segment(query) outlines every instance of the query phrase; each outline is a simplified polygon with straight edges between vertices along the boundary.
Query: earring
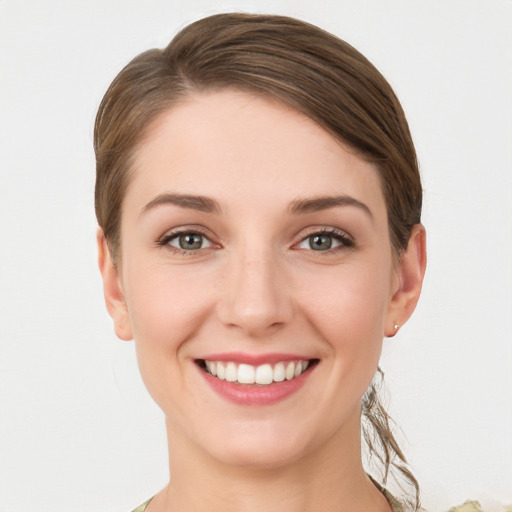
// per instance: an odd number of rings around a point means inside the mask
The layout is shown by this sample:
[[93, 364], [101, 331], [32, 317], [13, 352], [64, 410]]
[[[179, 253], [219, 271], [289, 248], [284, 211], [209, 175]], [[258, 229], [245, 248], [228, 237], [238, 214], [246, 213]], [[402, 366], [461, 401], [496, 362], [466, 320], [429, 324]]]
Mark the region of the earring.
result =
[[389, 338], [394, 337], [397, 333], [399, 329], [399, 325], [395, 322], [393, 326], [393, 332], [389, 335], [388, 336]]

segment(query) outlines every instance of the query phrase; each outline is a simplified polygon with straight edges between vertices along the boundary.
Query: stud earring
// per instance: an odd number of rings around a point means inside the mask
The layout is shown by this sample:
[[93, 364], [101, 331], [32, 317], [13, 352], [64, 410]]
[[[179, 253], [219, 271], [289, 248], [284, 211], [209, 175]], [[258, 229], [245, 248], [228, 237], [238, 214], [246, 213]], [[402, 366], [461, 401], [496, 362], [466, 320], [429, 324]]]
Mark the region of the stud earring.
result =
[[395, 322], [393, 325], [393, 332], [390, 334], [386, 336], [389, 338], [390, 338], [394, 337], [397, 333], [399, 329], [399, 325]]

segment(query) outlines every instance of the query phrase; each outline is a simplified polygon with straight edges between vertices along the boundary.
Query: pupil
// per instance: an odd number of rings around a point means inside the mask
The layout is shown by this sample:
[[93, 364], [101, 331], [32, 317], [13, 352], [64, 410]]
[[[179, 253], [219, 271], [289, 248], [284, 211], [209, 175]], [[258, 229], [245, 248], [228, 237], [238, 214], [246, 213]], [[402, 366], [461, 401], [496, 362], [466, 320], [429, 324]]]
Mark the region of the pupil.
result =
[[315, 235], [311, 237], [310, 238], [310, 244], [313, 250], [326, 250], [331, 248], [332, 244], [332, 239], [330, 236], [322, 235]]
[[181, 249], [197, 249], [201, 248], [202, 243], [202, 239], [200, 235], [196, 234], [186, 234], [181, 236], [179, 241]]

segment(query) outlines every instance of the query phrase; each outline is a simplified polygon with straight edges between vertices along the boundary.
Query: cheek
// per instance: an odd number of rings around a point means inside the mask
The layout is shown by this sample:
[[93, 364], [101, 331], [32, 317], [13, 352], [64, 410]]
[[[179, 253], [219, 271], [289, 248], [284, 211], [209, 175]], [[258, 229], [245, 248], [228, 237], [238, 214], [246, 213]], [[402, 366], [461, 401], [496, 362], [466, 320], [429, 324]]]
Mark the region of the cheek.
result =
[[164, 408], [168, 400], [169, 390], [173, 390], [179, 394], [185, 392], [183, 385], [185, 381], [183, 374], [187, 360], [187, 348], [195, 330], [202, 324], [209, 311], [211, 301], [205, 293], [201, 293], [203, 280], [198, 276], [183, 268], [172, 271], [164, 265], [144, 266], [138, 265], [136, 271], [127, 274], [128, 278], [127, 301], [135, 342], [138, 363], [142, 377], [149, 392], [157, 403]]
[[307, 293], [307, 309], [310, 320], [315, 326], [334, 353], [334, 358], [348, 368], [377, 365], [384, 334], [384, 326], [389, 294], [389, 275], [385, 274], [380, 266], [364, 265], [341, 268], [320, 278], [310, 280]]
[[187, 337], [187, 333], [193, 329], [193, 325], [201, 319], [207, 309], [208, 297], [204, 292], [205, 288], [205, 276], [198, 272], [191, 271], [189, 267], [171, 268], [164, 264], [157, 263], [153, 265], [139, 265], [128, 276], [129, 287], [127, 291], [127, 301], [135, 339], [150, 344], [164, 348], [179, 345], [181, 341]]

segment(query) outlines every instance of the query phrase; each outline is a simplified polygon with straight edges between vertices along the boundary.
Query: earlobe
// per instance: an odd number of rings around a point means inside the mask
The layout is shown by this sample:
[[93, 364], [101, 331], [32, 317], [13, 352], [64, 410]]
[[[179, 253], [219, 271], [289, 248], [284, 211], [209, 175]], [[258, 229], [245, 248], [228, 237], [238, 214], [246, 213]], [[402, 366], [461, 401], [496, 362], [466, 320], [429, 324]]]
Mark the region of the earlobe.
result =
[[420, 296], [423, 280], [426, 268], [426, 234], [425, 229], [422, 224], [418, 224], [413, 227], [409, 241], [406, 249], [402, 254], [397, 267], [398, 281], [398, 288], [394, 293], [390, 301], [386, 323], [386, 328], [385, 332], [386, 336], [391, 337], [395, 335], [398, 330], [397, 326], [401, 327], [411, 316], [416, 306]]
[[107, 310], [113, 320], [115, 333], [121, 339], [127, 341], [133, 338], [130, 320], [118, 268], [113, 262], [108, 244], [102, 229], [99, 228], [97, 234], [98, 258], [98, 265], [102, 276], [104, 295]]

